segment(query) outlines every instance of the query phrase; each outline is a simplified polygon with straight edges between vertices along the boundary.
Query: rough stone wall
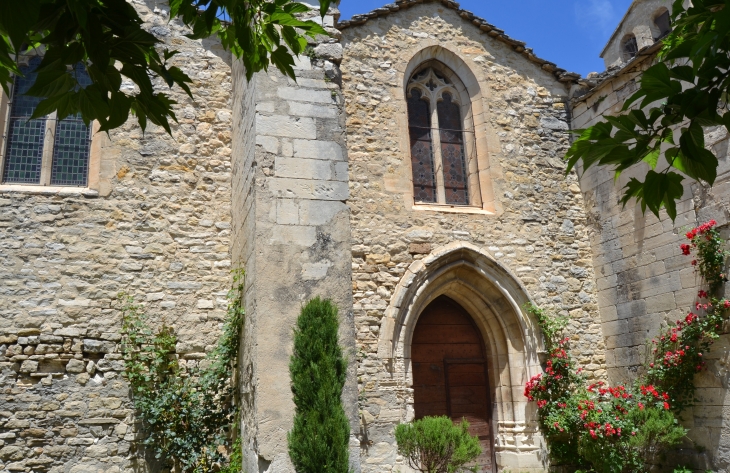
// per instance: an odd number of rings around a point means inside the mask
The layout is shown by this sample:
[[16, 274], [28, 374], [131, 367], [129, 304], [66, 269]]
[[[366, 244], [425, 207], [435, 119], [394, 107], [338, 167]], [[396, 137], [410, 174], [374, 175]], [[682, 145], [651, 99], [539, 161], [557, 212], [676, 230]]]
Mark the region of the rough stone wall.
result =
[[[589, 229], [597, 284], [599, 306], [606, 347], [606, 359], [610, 381], [614, 383], [631, 380], [645, 359], [645, 345], [665, 324], [683, 318], [694, 305], [699, 287], [697, 278], [690, 264], [691, 259], [681, 254], [680, 245], [685, 242], [685, 228], [713, 219], [726, 226], [730, 220], [730, 159], [728, 151], [728, 137], [724, 128], [705, 129], [707, 146], [719, 159], [718, 177], [713, 188], [685, 181], [684, 196], [677, 207], [678, 215], [674, 224], [662, 210], [660, 220], [649, 212], [643, 216], [640, 207], [629, 204], [624, 210], [620, 204], [621, 190], [631, 177], [637, 177], [642, 169], [625, 171], [615, 184], [612, 171], [593, 167], [582, 175], [580, 183], [590, 223]], [[692, 458], [698, 468], [724, 472], [730, 465], [730, 413], [730, 396], [727, 377], [727, 356], [730, 338], [724, 335], [713, 347], [708, 360], [709, 369], [696, 378], [700, 403], [687, 417], [686, 426], [691, 429], [689, 437], [707, 452]], [[653, 55], [645, 55], [623, 69], [607, 76], [599, 86], [573, 100], [573, 128], [583, 128], [595, 123], [601, 116], [619, 114], [625, 100], [637, 90], [641, 72], [652, 64]]]
[[601, 54], [607, 69], [614, 66], [619, 66], [625, 63], [622, 50], [622, 42], [626, 35], [632, 34], [636, 37], [638, 50], [654, 45], [654, 38], [658, 37], [660, 32], [654, 22], [655, 16], [663, 7], [672, 12], [672, 0], [635, 0], [612, 35]]
[[156, 6], [157, 2], [133, 0], [147, 27], [180, 55], [174, 61], [193, 78], [194, 103], [181, 90], [173, 90], [179, 124], [173, 124], [172, 137], [153, 125], [143, 134], [133, 120], [103, 139], [101, 173], [111, 184], [106, 197], [87, 197], [78, 192], [53, 195], [7, 192], [0, 195], [0, 409], [0, 471], [18, 471], [92, 473], [144, 469], [142, 454], [134, 449], [137, 428], [131, 408], [128, 385], [119, 374], [122, 368], [119, 351], [121, 319], [115, 300], [118, 291], [125, 291], [144, 304], [152, 319], [174, 325], [180, 340], [178, 351], [184, 362], [195, 362], [216, 342], [226, 306], [225, 295], [229, 286], [231, 190], [230, 59], [216, 44], [185, 39], [183, 30]]
[[[233, 105], [232, 168], [232, 230], [231, 254], [233, 265], [245, 269], [248, 282], [256, 272], [256, 261], [253, 255], [255, 236], [254, 232], [255, 226], [247, 223], [256, 218], [251, 189], [254, 173], [250, 171], [255, 164], [255, 80], [247, 81], [242, 61], [235, 61], [232, 68], [233, 94]], [[255, 319], [250, 315], [256, 313], [255, 294], [250, 283], [245, 286], [244, 306], [248, 315], [244, 323], [239, 354], [239, 368], [238, 379], [241, 398], [241, 422], [242, 448], [248, 453], [245, 457], [248, 462], [245, 471], [258, 471], [257, 459], [254, 453], [256, 442], [256, 393], [251, 381], [256, 366], [253, 354], [256, 345], [255, 332]]]
[[[343, 30], [344, 59], [342, 66], [347, 115], [353, 242], [352, 262], [355, 320], [357, 328], [359, 406], [361, 422], [363, 472], [404, 471], [403, 459], [396, 455], [393, 427], [412, 417], [412, 389], [391, 379], [389, 361], [378, 358], [378, 344], [383, 318], [396, 286], [412, 264], [454, 242], [466, 241], [484, 250], [517, 275], [535, 302], [570, 315], [577, 357], [594, 378], [604, 377], [603, 336], [594, 315], [597, 309], [587, 223], [576, 175], [564, 176], [563, 156], [568, 145], [565, 87], [549, 74], [477, 28], [441, 4], [426, 3]], [[488, 140], [488, 157], [496, 211], [418, 210], [413, 204], [406, 111], [404, 105], [403, 74], [411, 58], [422, 49], [436, 44], [456, 54], [478, 78], [487, 119], [477, 126], [477, 134]], [[504, 465], [519, 471], [528, 471], [518, 465]], [[536, 447], [525, 444], [526, 451]]]
[[[246, 472], [294, 472], [287, 450], [287, 433], [291, 428], [294, 411], [288, 367], [292, 349], [293, 328], [303, 303], [314, 297], [330, 298], [337, 304], [341, 317], [341, 340], [349, 359], [354, 360], [354, 325], [352, 316], [350, 211], [345, 202], [349, 198], [347, 153], [345, 146], [344, 113], [338, 65], [342, 57], [342, 48], [337, 39], [340, 34], [332, 28], [334, 10], [323, 21], [335, 36], [314, 46], [312, 55], [300, 57], [295, 66], [297, 83], [272, 70], [255, 75], [252, 96], [256, 103], [255, 128], [255, 152], [251, 152], [245, 133], [251, 129], [250, 115], [240, 116], [246, 109], [237, 105], [236, 119], [246, 126], [235, 126], [235, 232], [244, 242], [235, 242], [234, 253], [247, 269], [248, 285], [246, 301], [247, 312], [241, 378], [244, 396], [243, 433]], [[349, 380], [342, 397], [346, 410], [352, 420], [353, 444], [351, 458], [354, 471], [359, 471], [357, 442], [354, 436], [357, 430], [355, 364], [351, 363]], [[236, 72], [237, 91], [245, 79], [241, 70]]]

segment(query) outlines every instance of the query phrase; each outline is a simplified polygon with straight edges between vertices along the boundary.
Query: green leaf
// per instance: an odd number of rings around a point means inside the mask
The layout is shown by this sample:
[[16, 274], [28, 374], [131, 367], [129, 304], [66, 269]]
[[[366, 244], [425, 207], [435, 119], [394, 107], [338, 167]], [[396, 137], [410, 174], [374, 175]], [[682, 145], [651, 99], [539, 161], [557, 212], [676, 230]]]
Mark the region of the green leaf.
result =
[[282, 10], [287, 13], [292, 14], [305, 13], [310, 11], [309, 7], [301, 3], [296, 2], [292, 2], [284, 5]]
[[693, 121], [687, 131], [683, 133], [683, 136], [688, 136], [692, 141], [695, 147], [700, 148], [704, 148], [705, 142], [704, 132], [700, 124], [695, 121]]
[[641, 89], [647, 92], [641, 105], [642, 109], [652, 103], [678, 93], [682, 90], [681, 84], [677, 81], [672, 81], [667, 64], [660, 62], [646, 70], [642, 76], [641, 81]]
[[29, 33], [32, 29], [34, 24], [38, 22], [38, 18], [41, 4], [40, 0], [2, 0], [0, 3], [0, 32], [7, 35], [15, 51], [20, 51], [22, 46], [26, 41]]
[[651, 169], [655, 169], [656, 167], [661, 153], [658, 147], [652, 151], [642, 158], [642, 161], [649, 165]]
[[105, 118], [109, 115], [110, 110], [108, 105], [102, 96], [98, 86], [93, 84], [79, 91], [79, 109], [82, 115], [83, 120], [88, 127], [90, 121], [101, 118]]
[[72, 104], [72, 94], [68, 93], [53, 96], [41, 101], [36, 107], [30, 119], [34, 119], [46, 116], [55, 111], [57, 114], [58, 119], [62, 119], [69, 115], [71, 110], [73, 109]]
[[690, 66], [676, 66], [670, 69], [670, 76], [677, 79], [694, 84], [696, 76], [692, 67]]
[[[175, 66], [173, 66], [167, 71], [173, 82], [182, 88], [187, 94], [191, 98], [193, 98], [191, 90], [187, 84], [193, 82], [191, 78], [185, 74], [182, 70]], [[169, 85], [172, 86], [172, 84]]]
[[330, 3], [331, 5], [331, 0], [320, 0], [320, 14], [323, 19], [329, 9]]
[[668, 214], [672, 220], [676, 220], [676, 201], [680, 199], [683, 194], [682, 177], [678, 174], [672, 172], [666, 173], [657, 173], [654, 171], [648, 171], [643, 187], [642, 194], [643, 200], [648, 208], [658, 217], [661, 208], [666, 208]]
[[298, 55], [302, 53], [306, 47], [306, 41], [304, 49], [299, 41], [300, 36], [299, 36], [294, 28], [289, 26], [283, 26], [281, 29], [282, 36], [287, 44], [295, 55]]
[[626, 111], [638, 100], [647, 95], [647, 91], [643, 88], [639, 88], [636, 92], [625, 101], [621, 111]]
[[293, 57], [285, 47], [280, 47], [271, 53], [271, 61], [279, 70], [283, 72], [288, 76], [295, 80], [296, 78], [293, 68], [294, 62]]
[[711, 185], [714, 184], [717, 174], [718, 161], [712, 152], [697, 146], [690, 133], [686, 131], [680, 138], [680, 151], [673, 163], [673, 167], [683, 172], [695, 180], [702, 180]]
[[27, 95], [39, 97], [53, 97], [69, 93], [77, 83], [66, 70], [53, 70], [53, 71], [43, 72], [39, 73], [33, 85], [27, 90]]
[[310, 22], [300, 20], [295, 17], [291, 14], [287, 13], [283, 11], [273, 13], [269, 18], [269, 21], [274, 24], [285, 26], [301, 27], [305, 27], [309, 26]]
[[87, 24], [87, 14], [88, 4], [81, 0], [66, 0], [67, 5], [77, 20], [80, 27], [85, 28]]

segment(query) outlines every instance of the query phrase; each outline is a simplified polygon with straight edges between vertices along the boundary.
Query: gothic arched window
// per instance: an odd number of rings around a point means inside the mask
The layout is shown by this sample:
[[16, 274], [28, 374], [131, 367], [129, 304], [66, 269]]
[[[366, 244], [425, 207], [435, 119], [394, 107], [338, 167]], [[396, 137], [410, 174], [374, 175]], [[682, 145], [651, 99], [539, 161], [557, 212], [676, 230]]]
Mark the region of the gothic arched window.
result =
[[414, 198], [415, 203], [435, 203], [449, 205], [467, 205], [471, 204], [468, 181], [469, 173], [467, 162], [466, 134], [473, 138], [473, 133], [464, 129], [464, 110], [468, 109], [469, 104], [460, 91], [465, 89], [456, 76], [443, 65], [433, 61], [419, 68], [409, 81], [407, 92], [407, 98]]

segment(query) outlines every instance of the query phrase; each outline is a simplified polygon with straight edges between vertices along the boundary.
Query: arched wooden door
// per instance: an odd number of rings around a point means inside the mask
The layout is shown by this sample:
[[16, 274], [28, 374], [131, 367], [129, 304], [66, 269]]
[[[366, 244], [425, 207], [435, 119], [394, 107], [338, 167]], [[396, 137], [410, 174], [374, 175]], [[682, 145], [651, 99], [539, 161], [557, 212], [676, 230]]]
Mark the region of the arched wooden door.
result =
[[415, 419], [427, 416], [447, 416], [457, 423], [464, 417], [470, 424], [470, 433], [479, 437], [483, 453], [477, 460], [480, 473], [490, 473], [494, 472], [491, 427], [491, 405], [484, 342], [470, 315], [456, 302], [445, 296], [439, 296], [425, 309], [419, 318], [413, 336], [411, 350], [413, 378]]

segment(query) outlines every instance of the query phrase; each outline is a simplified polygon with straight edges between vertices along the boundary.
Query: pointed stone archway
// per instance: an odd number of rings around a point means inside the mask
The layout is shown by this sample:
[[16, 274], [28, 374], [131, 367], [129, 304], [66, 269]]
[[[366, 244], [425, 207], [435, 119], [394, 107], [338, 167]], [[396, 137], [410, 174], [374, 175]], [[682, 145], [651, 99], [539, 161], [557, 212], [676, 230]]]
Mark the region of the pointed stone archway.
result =
[[[471, 318], [484, 343], [490, 411], [490, 429], [493, 435], [495, 467], [499, 471], [505, 468], [523, 471], [544, 471], [547, 466], [543, 440], [537, 428], [535, 407], [529, 404], [523, 394], [525, 382], [532, 376], [541, 372], [540, 358], [545, 349], [536, 323], [521, 309], [530, 300], [527, 291], [515, 276], [483, 249], [465, 242], [456, 242], [435, 251], [425, 259], [413, 263], [397, 286], [381, 325], [378, 353], [379, 358], [388, 360], [393, 381], [410, 387], [414, 387], [414, 338], [419, 319], [434, 301], [445, 296], [460, 306]], [[406, 420], [412, 420], [416, 415], [414, 400], [412, 396], [406, 403]]]

